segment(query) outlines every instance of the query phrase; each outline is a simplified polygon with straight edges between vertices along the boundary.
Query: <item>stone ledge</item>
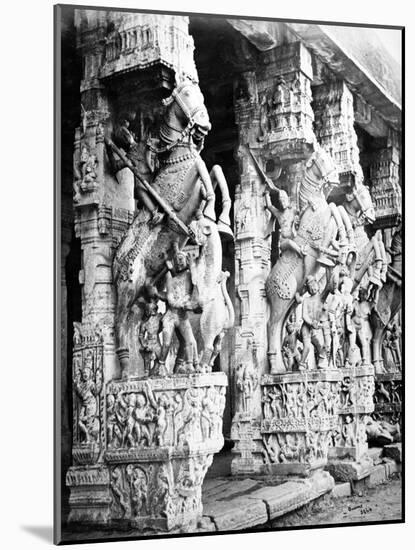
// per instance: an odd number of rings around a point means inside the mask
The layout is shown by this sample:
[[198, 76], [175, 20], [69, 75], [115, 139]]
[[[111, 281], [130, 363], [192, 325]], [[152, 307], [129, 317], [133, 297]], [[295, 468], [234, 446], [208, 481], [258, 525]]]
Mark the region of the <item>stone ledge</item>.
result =
[[284, 515], [305, 505], [333, 489], [334, 485], [334, 480], [326, 471], [317, 472], [309, 479], [297, 479], [285, 482], [279, 485], [256, 488], [259, 484], [251, 479], [239, 481], [229, 481], [225, 483], [210, 484], [204, 497], [205, 502], [204, 509], [204, 518], [213, 521], [218, 530], [239, 530], [257, 526]]
[[241, 530], [256, 526], [265, 524], [268, 520], [268, 515], [266, 506], [263, 500], [250, 498], [246, 496], [242, 496], [228, 501], [214, 501], [207, 504], [204, 508], [204, 516], [208, 516], [214, 523], [218, 531]]
[[310, 479], [294, 481], [289, 481], [277, 486], [271, 487], [265, 487], [248, 494], [248, 498], [257, 499], [261, 499], [266, 503], [270, 521], [305, 505], [319, 497], [332, 489], [334, 485], [334, 479], [326, 472], [316, 472]]

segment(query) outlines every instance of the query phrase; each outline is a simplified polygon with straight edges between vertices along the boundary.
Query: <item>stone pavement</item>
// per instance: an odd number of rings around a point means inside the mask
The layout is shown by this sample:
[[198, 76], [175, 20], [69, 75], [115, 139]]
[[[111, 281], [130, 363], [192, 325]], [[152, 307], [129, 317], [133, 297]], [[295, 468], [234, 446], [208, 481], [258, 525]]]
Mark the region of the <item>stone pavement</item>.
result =
[[401, 469], [401, 445], [398, 443], [383, 449], [374, 448], [369, 450], [369, 456], [373, 462], [365, 477], [358, 482], [354, 480], [336, 483], [328, 471], [317, 471], [308, 479], [295, 478], [287, 481], [269, 478], [236, 479], [228, 476], [229, 459], [230, 453], [218, 455], [216, 465], [214, 464], [214, 474], [223, 473], [220, 477], [206, 477], [202, 490], [203, 512], [203, 519], [199, 527], [198, 532], [241, 530], [263, 526], [314, 501], [325, 494], [329, 494], [334, 499], [346, 497], [383, 483], [395, 474], [399, 474]]
[[237, 480], [226, 478], [207, 479], [204, 484], [202, 496], [204, 517], [201, 526], [201, 531], [218, 531], [241, 530], [263, 525], [272, 520], [307, 504], [328, 492], [334, 488], [334, 481], [328, 472], [318, 471], [310, 479], [298, 479], [268, 486], [264, 480], [249, 479]]

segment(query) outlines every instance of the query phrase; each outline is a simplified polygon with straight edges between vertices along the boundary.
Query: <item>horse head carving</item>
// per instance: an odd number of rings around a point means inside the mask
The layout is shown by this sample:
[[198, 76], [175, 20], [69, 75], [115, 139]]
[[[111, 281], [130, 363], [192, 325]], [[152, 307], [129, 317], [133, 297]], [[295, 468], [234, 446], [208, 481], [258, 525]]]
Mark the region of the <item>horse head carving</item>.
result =
[[353, 186], [351, 192], [346, 194], [343, 206], [349, 215], [354, 225], [362, 225], [371, 224], [376, 220], [376, 215], [369, 189], [362, 181], [358, 180]]
[[170, 96], [162, 101], [167, 108], [160, 129], [160, 137], [162, 141], [170, 147], [176, 145], [185, 138], [191, 136], [195, 145], [201, 148], [204, 138], [211, 129], [211, 125], [206, 107], [204, 103], [204, 98], [197, 83], [190, 79], [186, 79], [177, 85]]

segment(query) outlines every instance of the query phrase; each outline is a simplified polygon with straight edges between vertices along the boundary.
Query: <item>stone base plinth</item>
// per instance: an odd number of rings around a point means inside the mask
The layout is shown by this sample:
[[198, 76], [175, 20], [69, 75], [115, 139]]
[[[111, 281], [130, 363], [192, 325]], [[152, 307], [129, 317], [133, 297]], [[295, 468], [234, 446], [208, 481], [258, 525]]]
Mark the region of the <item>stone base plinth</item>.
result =
[[106, 388], [106, 426], [104, 451], [101, 458], [103, 465], [77, 466], [70, 469], [67, 476], [67, 485], [71, 488], [69, 521], [108, 525], [116, 528], [128, 527], [140, 530], [194, 532], [202, 516], [201, 487], [208, 468], [211, 464], [215, 453], [223, 447], [222, 421], [227, 381], [225, 373], [205, 374], [111, 381]]
[[374, 393], [375, 408], [372, 417], [373, 421], [368, 431], [368, 439], [371, 444], [383, 446], [400, 441], [401, 435], [402, 392], [402, 376], [400, 372], [394, 373], [382, 373], [376, 374], [375, 381], [375, 395]]
[[350, 460], [331, 460], [326, 467], [326, 469], [333, 477], [337, 481], [358, 481], [370, 475], [374, 468], [372, 460], [368, 457], [358, 462]]
[[248, 478], [243, 481], [235, 481], [229, 478], [218, 480], [216, 487], [206, 488], [204, 499], [204, 518], [210, 519], [218, 531], [240, 530], [262, 525], [300, 508], [332, 490], [334, 486], [334, 480], [328, 472], [316, 471], [307, 479], [294, 478], [289, 481], [283, 481], [277, 485], [269, 485], [265, 487], [259, 487], [260, 483]]
[[309, 476], [313, 471], [326, 466], [332, 434], [337, 425], [336, 403], [338, 392], [338, 385], [343, 375], [336, 369], [331, 370], [322, 370], [264, 375], [261, 381], [263, 412], [263, 419], [261, 425], [261, 433], [264, 450], [264, 463], [261, 468], [261, 473], [282, 476], [296, 475], [301, 476]]
[[104, 465], [98, 465], [94, 466], [76, 466], [69, 469], [66, 476], [66, 483], [70, 490], [70, 497], [69, 499], [70, 511], [68, 518], [68, 523], [85, 523], [97, 525], [106, 525], [110, 520], [110, 510], [111, 500], [109, 480], [109, 469]]
[[236, 443], [232, 451], [233, 456], [231, 466], [231, 472], [233, 476], [257, 474], [261, 472], [261, 468], [263, 464], [260, 427], [258, 422], [255, 422], [251, 417], [244, 414], [236, 413], [232, 421], [231, 434], [231, 439]]
[[334, 436], [334, 446], [329, 449], [329, 460], [345, 459], [358, 463], [366, 457], [368, 450], [366, 427], [368, 417], [374, 410], [373, 398], [374, 386], [374, 366], [362, 366], [360, 367], [339, 369], [342, 375], [339, 387], [338, 417], [339, 421]]

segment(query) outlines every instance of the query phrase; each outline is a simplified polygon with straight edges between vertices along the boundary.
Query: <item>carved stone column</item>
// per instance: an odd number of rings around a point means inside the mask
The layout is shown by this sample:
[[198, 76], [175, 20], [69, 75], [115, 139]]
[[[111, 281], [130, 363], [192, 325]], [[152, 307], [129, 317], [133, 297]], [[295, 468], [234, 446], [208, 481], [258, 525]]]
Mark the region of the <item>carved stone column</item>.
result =
[[72, 464], [67, 473], [66, 481], [70, 491], [70, 522], [115, 526], [121, 524], [128, 527], [166, 531], [194, 529], [202, 515], [201, 486], [214, 454], [223, 447], [222, 423], [227, 377], [222, 373], [147, 377], [139, 347], [140, 312], [135, 303], [129, 316], [130, 332], [130, 366], [128, 372], [121, 372], [114, 334], [116, 293], [113, 277], [113, 259], [121, 239], [133, 221], [135, 208], [133, 175], [128, 168], [114, 169], [103, 138], [113, 136], [113, 125], [122, 112], [134, 110], [142, 124], [146, 115], [150, 118], [155, 114], [152, 103], [140, 103], [140, 92], [152, 90], [159, 110], [165, 89], [172, 91], [174, 75], [196, 77], [193, 55], [193, 41], [188, 32], [187, 17], [76, 10], [78, 44], [83, 60], [84, 73], [81, 85], [81, 125], [76, 131], [74, 149], [74, 184], [75, 232], [81, 242], [82, 266], [79, 277], [82, 288], [82, 322], [74, 325], [73, 382], [73, 431]]
[[394, 131], [390, 130], [387, 140], [387, 147], [378, 150], [373, 154], [370, 166], [370, 172], [371, 194], [373, 199], [376, 212], [376, 226], [383, 228], [392, 227], [399, 222], [402, 212], [402, 201], [399, 170], [400, 160], [400, 142], [398, 136]]
[[235, 443], [232, 473], [237, 474], [257, 471], [262, 461], [257, 442], [260, 438], [259, 422], [261, 413], [259, 380], [261, 375], [267, 368], [267, 307], [265, 293], [265, 282], [270, 269], [270, 250], [271, 240], [267, 230], [267, 214], [263, 207], [263, 195], [265, 186], [252, 165], [245, 149], [247, 145], [258, 146], [259, 109], [256, 76], [254, 71], [241, 74], [238, 89], [244, 89], [244, 95], [236, 100], [236, 114], [240, 137], [240, 145], [237, 153], [240, 167], [240, 182], [235, 191], [235, 222], [234, 226], [235, 242], [235, 285], [237, 298], [235, 344], [235, 368], [232, 388], [235, 401], [236, 412], [232, 421], [231, 438]]
[[106, 20], [105, 12], [78, 10], [76, 14], [77, 44], [83, 58], [84, 71], [81, 86], [81, 123], [75, 134], [73, 169], [74, 176], [73, 191], [73, 203], [75, 211], [75, 234], [80, 239], [82, 252], [79, 279], [82, 289], [82, 321], [74, 326], [73, 377], [73, 438], [72, 455], [73, 465], [67, 473], [67, 485], [71, 488], [69, 521], [106, 523], [109, 519], [109, 506], [108, 469], [103, 460], [105, 436], [104, 385], [119, 371], [115, 354], [114, 327], [114, 293], [111, 269], [113, 254], [119, 240], [132, 218], [134, 206], [132, 177], [118, 182], [110, 172], [103, 137], [110, 127], [111, 108], [108, 101], [105, 87], [99, 80], [99, 70], [104, 57]]
[[[278, 234], [272, 239], [274, 223], [266, 206], [264, 194], [268, 189], [266, 178], [286, 192], [294, 211], [297, 207], [299, 185], [302, 180], [305, 161], [312, 153], [314, 140], [311, 88], [312, 72], [311, 55], [301, 43], [297, 42], [278, 47], [258, 56], [257, 69], [241, 74], [236, 85], [235, 108], [240, 140], [239, 150], [241, 182], [237, 189], [235, 209], [236, 269], [236, 287], [240, 302], [239, 320], [236, 331], [236, 367], [234, 375], [234, 389], [237, 401], [231, 436], [235, 443], [232, 472], [236, 474], [247, 473], [268, 473], [309, 475], [312, 470], [326, 464], [331, 431], [336, 421], [334, 402], [338, 382], [341, 376], [338, 372], [326, 372], [270, 374], [268, 333], [269, 309], [266, 286], [271, 266], [271, 245], [276, 248], [273, 252], [274, 260], [278, 257]], [[321, 418], [310, 412], [314, 407], [321, 412]], [[288, 406], [292, 399], [294, 410]]]
[[363, 174], [359, 159], [359, 150], [357, 142], [357, 137], [354, 126], [354, 115], [353, 96], [351, 92], [343, 81], [334, 81], [328, 84], [313, 87], [313, 105], [315, 116], [315, 132], [320, 145], [332, 156], [338, 170], [341, 185], [350, 185], [356, 177], [362, 180]]

